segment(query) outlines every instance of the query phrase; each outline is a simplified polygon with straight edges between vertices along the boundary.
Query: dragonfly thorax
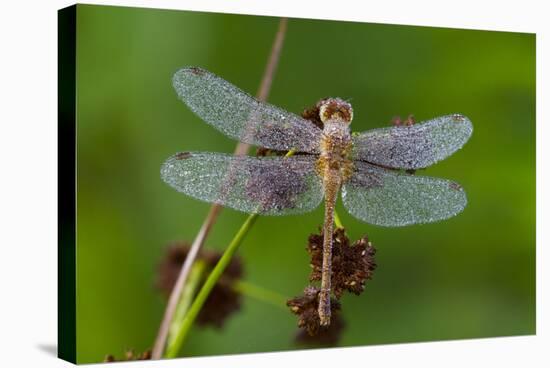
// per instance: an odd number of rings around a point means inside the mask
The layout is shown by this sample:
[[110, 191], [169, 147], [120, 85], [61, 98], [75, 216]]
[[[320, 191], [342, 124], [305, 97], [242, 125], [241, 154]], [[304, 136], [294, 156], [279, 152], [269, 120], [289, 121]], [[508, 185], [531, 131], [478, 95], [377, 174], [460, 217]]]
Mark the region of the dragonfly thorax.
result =
[[318, 173], [322, 176], [333, 175], [340, 177], [339, 183], [345, 182], [351, 174], [353, 164], [350, 156], [352, 148], [352, 142], [351, 135], [348, 123], [338, 118], [333, 118], [324, 122], [323, 135], [320, 142], [320, 154], [317, 166]]

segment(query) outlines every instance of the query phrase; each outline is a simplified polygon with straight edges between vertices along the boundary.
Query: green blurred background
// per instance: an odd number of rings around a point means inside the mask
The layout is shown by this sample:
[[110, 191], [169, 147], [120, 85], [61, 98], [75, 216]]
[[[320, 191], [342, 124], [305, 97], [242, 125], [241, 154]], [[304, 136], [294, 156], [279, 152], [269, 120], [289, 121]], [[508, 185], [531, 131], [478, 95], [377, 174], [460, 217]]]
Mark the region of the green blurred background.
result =
[[[535, 35], [527, 34], [295, 19], [291, 20], [269, 101], [297, 114], [326, 95], [351, 99], [356, 114], [352, 129], [360, 131], [388, 125], [393, 116], [413, 114], [418, 121], [455, 112], [467, 115], [474, 123], [474, 134], [464, 149], [420, 174], [454, 179], [464, 186], [470, 201], [463, 214], [436, 224], [398, 228], [375, 227], [352, 218], [339, 203], [338, 209], [352, 241], [367, 233], [378, 251], [378, 268], [362, 296], [343, 296], [343, 316], [347, 325], [338, 346], [345, 346], [530, 334], [535, 334]], [[121, 356], [126, 347], [141, 351], [151, 347], [166, 303], [154, 286], [156, 266], [171, 240], [193, 240], [210, 205], [179, 194], [162, 182], [158, 174], [163, 160], [178, 151], [232, 152], [236, 144], [193, 115], [177, 98], [170, 81], [174, 72], [182, 66], [202, 66], [254, 95], [258, 87], [278, 24], [277, 18], [143, 9], [79, 5], [77, 12], [78, 225], [77, 240], [77, 344], [79, 363], [101, 362], [106, 354]], [[305, 240], [323, 221], [322, 208], [300, 217], [260, 217], [239, 251], [245, 263], [245, 280], [289, 297], [302, 293], [310, 271]], [[222, 330], [195, 327], [181, 354], [188, 356], [242, 353], [297, 349], [293, 342], [297, 319], [287, 311], [246, 297], [240, 312], [232, 317]], [[224, 209], [206, 244], [211, 249], [224, 249], [247, 215]]]

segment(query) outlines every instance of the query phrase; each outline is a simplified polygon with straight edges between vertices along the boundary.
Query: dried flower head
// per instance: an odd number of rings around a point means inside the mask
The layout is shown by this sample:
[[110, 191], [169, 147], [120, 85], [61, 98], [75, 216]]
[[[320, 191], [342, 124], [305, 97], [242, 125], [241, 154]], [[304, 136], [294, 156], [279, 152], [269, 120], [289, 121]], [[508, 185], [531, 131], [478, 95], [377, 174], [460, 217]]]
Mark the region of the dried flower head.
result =
[[[298, 326], [306, 331], [309, 336], [318, 336], [323, 330], [331, 328], [327, 327], [321, 326], [318, 310], [319, 300], [318, 293], [319, 295], [319, 288], [313, 286], [309, 286], [304, 289], [303, 295], [294, 298], [287, 301], [287, 306], [289, 306], [291, 311], [298, 316]], [[337, 314], [336, 312], [340, 311], [340, 304], [337, 300], [333, 299], [331, 301], [331, 314], [333, 315]]]
[[[197, 317], [197, 323], [200, 325], [210, 325], [220, 329], [228, 317], [241, 308], [241, 294], [235, 291], [232, 286], [233, 282], [242, 277], [243, 271], [242, 263], [239, 257], [235, 256], [225, 270], [220, 280], [214, 287]], [[167, 298], [170, 295], [189, 250], [189, 244], [185, 242], [178, 242], [167, 248], [165, 256], [159, 265], [156, 285], [163, 293]], [[221, 253], [215, 251], [201, 250], [197, 258], [203, 260], [209, 269], [213, 268], [221, 257]]]
[[108, 355], [104, 358], [104, 362], [114, 362], [129, 361], [150, 360], [151, 358], [151, 350], [147, 350], [140, 354], [136, 354], [133, 350], [127, 350], [125, 353], [125, 357], [120, 359], [116, 359], [113, 355]]
[[[350, 246], [350, 242], [343, 228], [335, 228], [333, 235], [332, 266], [332, 272], [331, 283], [335, 297], [339, 299], [345, 290], [358, 295], [364, 290], [365, 282], [372, 278], [376, 265], [374, 257], [376, 250], [368, 240], [367, 236], [363, 237]], [[310, 281], [317, 281], [321, 280], [322, 274], [322, 257], [323, 235], [321, 230], [320, 234], [312, 234], [309, 236], [307, 249], [311, 257], [311, 262], [312, 272], [310, 276]]]
[[340, 313], [337, 313], [332, 316], [330, 325], [319, 329], [317, 334], [312, 336], [304, 329], [299, 329], [295, 337], [295, 342], [300, 345], [315, 346], [335, 346], [338, 342], [345, 327], [345, 323]]
[[403, 120], [400, 116], [397, 116], [393, 117], [391, 123], [395, 126], [410, 126], [414, 125], [416, 121], [415, 120], [413, 115], [411, 114], [409, 114], [407, 118]]
[[[320, 115], [320, 107], [318, 102], [317, 104], [309, 108], [304, 109], [304, 110], [301, 115], [303, 118], [310, 121], [318, 127], [318, 128], [323, 129], [324, 124], [321, 120]], [[321, 101], [325, 100], [326, 99], [322, 99]]]

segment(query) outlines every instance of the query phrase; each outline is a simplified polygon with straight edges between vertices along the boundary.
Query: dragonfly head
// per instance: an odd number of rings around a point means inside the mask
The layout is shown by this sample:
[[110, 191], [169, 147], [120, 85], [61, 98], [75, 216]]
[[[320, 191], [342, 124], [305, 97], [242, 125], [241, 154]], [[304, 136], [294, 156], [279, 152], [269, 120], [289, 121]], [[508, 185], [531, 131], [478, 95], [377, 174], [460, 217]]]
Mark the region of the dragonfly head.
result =
[[350, 124], [353, 118], [353, 110], [351, 104], [339, 98], [327, 98], [318, 102], [319, 113], [321, 121], [324, 123], [330, 120], [335, 120]]

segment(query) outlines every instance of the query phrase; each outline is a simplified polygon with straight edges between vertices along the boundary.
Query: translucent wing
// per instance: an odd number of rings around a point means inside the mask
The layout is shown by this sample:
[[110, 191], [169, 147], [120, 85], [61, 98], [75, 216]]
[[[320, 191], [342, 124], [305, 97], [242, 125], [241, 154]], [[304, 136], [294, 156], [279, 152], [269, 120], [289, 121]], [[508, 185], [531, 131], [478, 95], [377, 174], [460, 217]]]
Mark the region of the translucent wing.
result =
[[249, 213], [257, 213], [271, 215], [282, 215], [303, 213], [316, 209], [323, 197], [323, 188], [321, 180], [315, 171], [315, 157], [304, 155], [285, 158], [279, 157], [263, 157], [235, 156], [204, 152], [183, 152], [170, 157], [163, 165], [161, 169], [161, 177], [168, 184], [177, 190], [190, 196], [204, 201], [216, 203]]
[[203, 120], [231, 138], [247, 143], [277, 150], [287, 150], [294, 149], [300, 152], [317, 153], [322, 131], [310, 122], [298, 116], [266, 103], [260, 102], [248, 94], [221, 78], [203, 69], [193, 67], [181, 69], [174, 74], [173, 85], [181, 100], [187, 104], [189, 108]]
[[473, 128], [469, 119], [461, 115], [455, 114], [440, 117], [421, 123], [410, 126], [402, 126], [370, 130], [359, 134], [353, 137], [354, 150], [353, 157], [357, 159], [393, 168], [414, 169], [424, 168], [444, 159], [462, 147], [471, 136]]
[[462, 211], [467, 203], [466, 195], [461, 186], [456, 183], [443, 179], [411, 175], [379, 167], [363, 162], [355, 162], [356, 170], [350, 179], [342, 188], [342, 196], [344, 205], [352, 215], [368, 223], [383, 226], [403, 226], [413, 224], [434, 222], [452, 217]]

